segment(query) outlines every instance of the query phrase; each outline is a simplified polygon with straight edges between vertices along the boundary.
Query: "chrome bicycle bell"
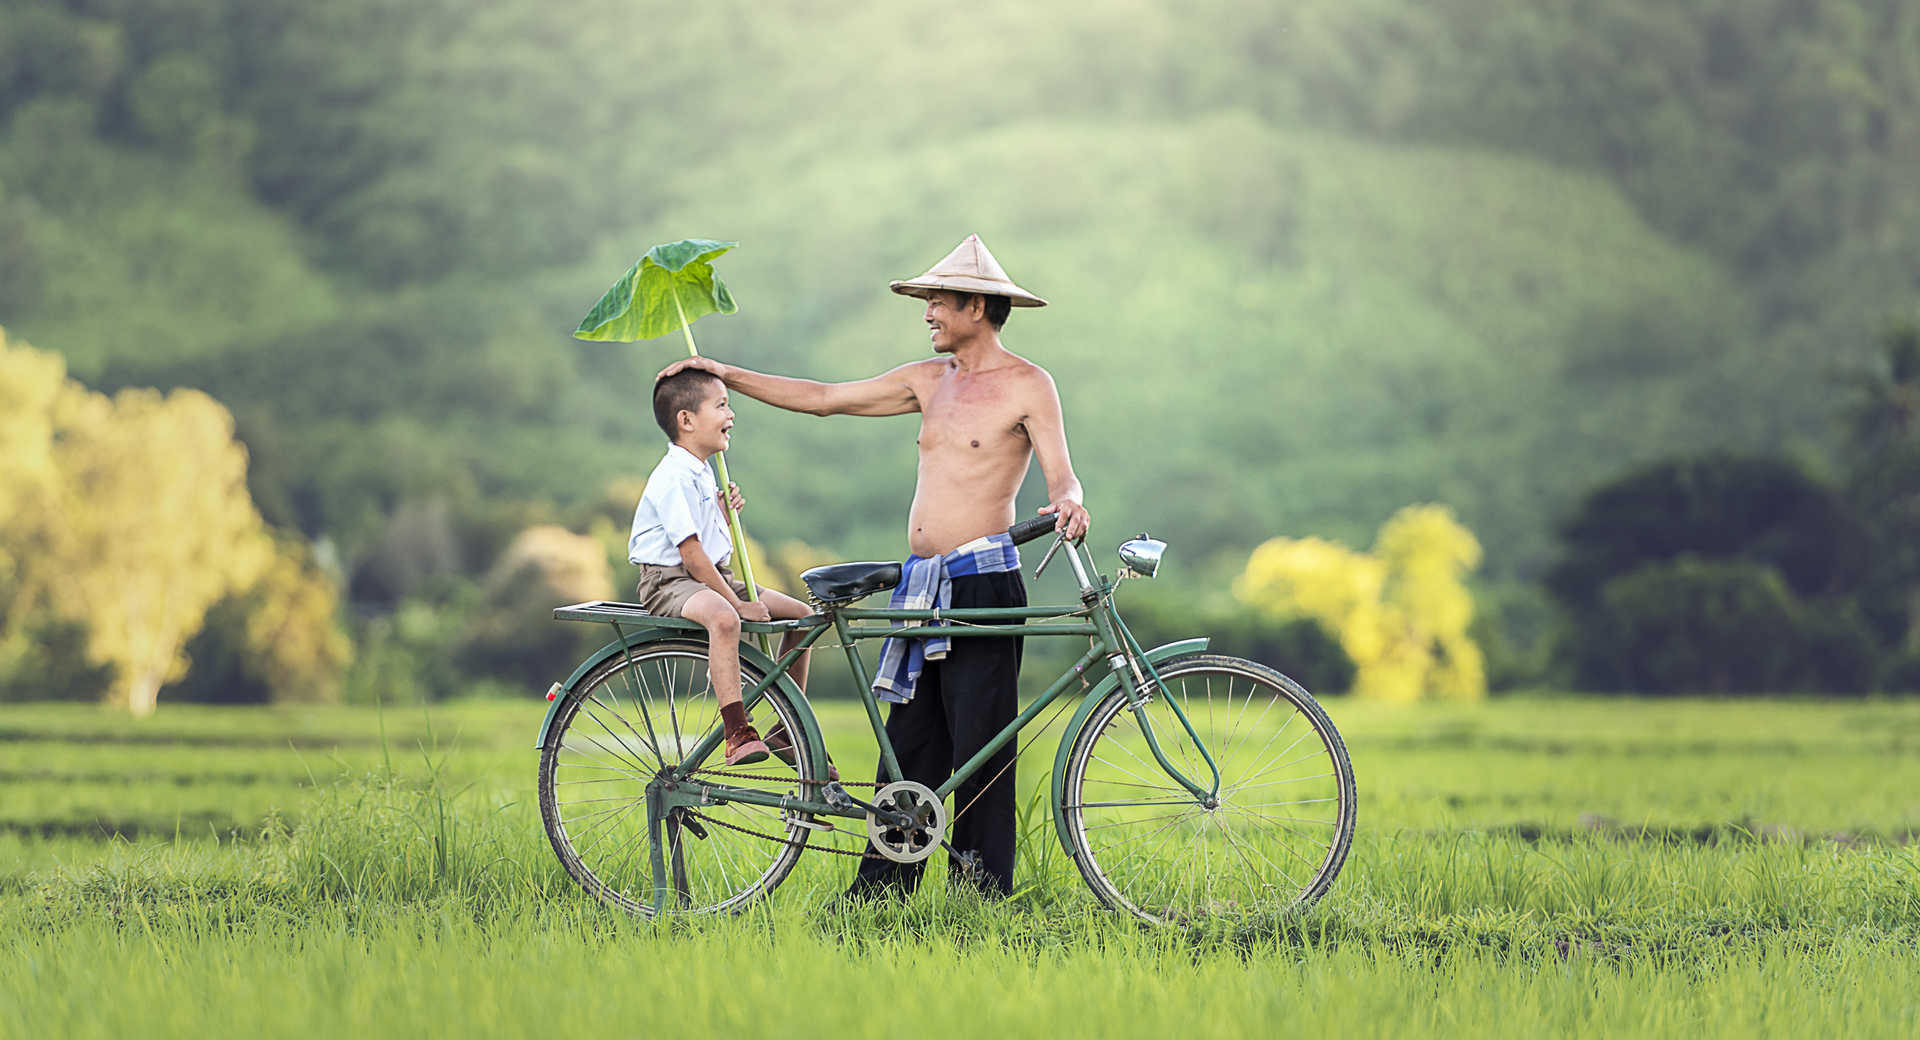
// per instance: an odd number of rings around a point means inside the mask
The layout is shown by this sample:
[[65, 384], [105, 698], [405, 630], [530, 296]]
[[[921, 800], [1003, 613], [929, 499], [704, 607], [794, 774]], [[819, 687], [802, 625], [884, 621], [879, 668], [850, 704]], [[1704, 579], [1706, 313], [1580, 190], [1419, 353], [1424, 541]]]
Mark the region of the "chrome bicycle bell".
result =
[[1122, 543], [1118, 549], [1119, 556], [1130, 571], [1142, 577], [1154, 577], [1166, 547], [1166, 543], [1143, 533]]

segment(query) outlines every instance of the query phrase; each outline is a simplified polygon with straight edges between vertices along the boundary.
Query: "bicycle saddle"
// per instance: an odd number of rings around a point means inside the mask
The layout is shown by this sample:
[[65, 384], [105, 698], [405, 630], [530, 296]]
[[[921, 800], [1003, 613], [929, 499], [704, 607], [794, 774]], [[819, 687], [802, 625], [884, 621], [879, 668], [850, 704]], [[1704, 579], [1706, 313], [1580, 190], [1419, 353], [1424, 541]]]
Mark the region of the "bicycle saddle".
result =
[[839, 603], [848, 602], [895, 587], [901, 580], [902, 564], [898, 562], [855, 562], [827, 565], [806, 570], [801, 576], [813, 596], [825, 603]]

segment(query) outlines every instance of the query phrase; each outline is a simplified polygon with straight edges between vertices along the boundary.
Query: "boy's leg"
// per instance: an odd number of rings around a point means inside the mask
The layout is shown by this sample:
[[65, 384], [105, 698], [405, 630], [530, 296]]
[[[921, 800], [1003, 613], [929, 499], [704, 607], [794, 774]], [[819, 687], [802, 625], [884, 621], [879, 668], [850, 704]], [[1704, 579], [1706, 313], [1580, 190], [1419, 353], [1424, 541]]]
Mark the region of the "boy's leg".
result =
[[688, 599], [682, 608], [682, 616], [700, 624], [707, 630], [709, 641], [709, 674], [716, 698], [722, 708], [740, 703], [742, 699], [739, 660], [740, 617], [733, 607], [718, 593], [709, 588], [701, 590]]
[[[777, 620], [797, 619], [809, 616], [813, 613], [810, 605], [778, 591], [762, 587], [760, 591], [763, 601], [767, 603], [772, 617]], [[803, 691], [806, 689], [811, 650], [799, 656], [788, 672]], [[784, 634], [777, 657], [792, 651], [805, 637], [805, 632], [795, 631]]]
[[750, 723], [742, 699], [739, 657], [740, 618], [732, 605], [711, 589], [702, 589], [688, 600], [682, 609], [682, 615], [703, 625], [709, 634], [708, 668], [725, 734], [724, 763], [729, 766], [749, 764], [767, 759], [771, 751]]

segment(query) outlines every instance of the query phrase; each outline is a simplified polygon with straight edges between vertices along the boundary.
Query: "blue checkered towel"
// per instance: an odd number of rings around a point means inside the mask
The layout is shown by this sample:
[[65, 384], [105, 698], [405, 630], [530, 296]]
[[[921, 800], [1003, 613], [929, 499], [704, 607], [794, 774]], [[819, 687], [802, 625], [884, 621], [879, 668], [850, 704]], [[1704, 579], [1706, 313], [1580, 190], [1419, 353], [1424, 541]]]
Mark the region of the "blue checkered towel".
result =
[[[968, 543], [948, 553], [931, 557], [909, 556], [903, 565], [903, 577], [890, 598], [889, 609], [948, 609], [951, 605], [951, 578], [1019, 571], [1019, 554], [1010, 536], [1001, 532]], [[926, 660], [942, 660], [948, 652], [951, 640], [942, 636], [890, 637], [884, 641], [873, 689], [879, 700], [903, 704], [912, 698]], [[910, 622], [896, 623], [908, 627], [945, 622]]]

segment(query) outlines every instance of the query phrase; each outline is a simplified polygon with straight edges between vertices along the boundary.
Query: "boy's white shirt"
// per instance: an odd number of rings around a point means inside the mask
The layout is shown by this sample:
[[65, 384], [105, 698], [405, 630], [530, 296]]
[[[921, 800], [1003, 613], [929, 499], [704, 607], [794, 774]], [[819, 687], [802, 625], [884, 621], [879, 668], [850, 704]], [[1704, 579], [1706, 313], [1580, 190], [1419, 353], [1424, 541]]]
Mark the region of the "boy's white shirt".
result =
[[681, 565], [683, 561], [678, 546], [690, 535], [697, 535], [704, 551], [716, 566], [728, 562], [732, 549], [730, 533], [717, 499], [717, 482], [707, 464], [683, 447], [673, 443], [651, 473], [635, 512], [629, 543], [629, 561], [635, 564]]

